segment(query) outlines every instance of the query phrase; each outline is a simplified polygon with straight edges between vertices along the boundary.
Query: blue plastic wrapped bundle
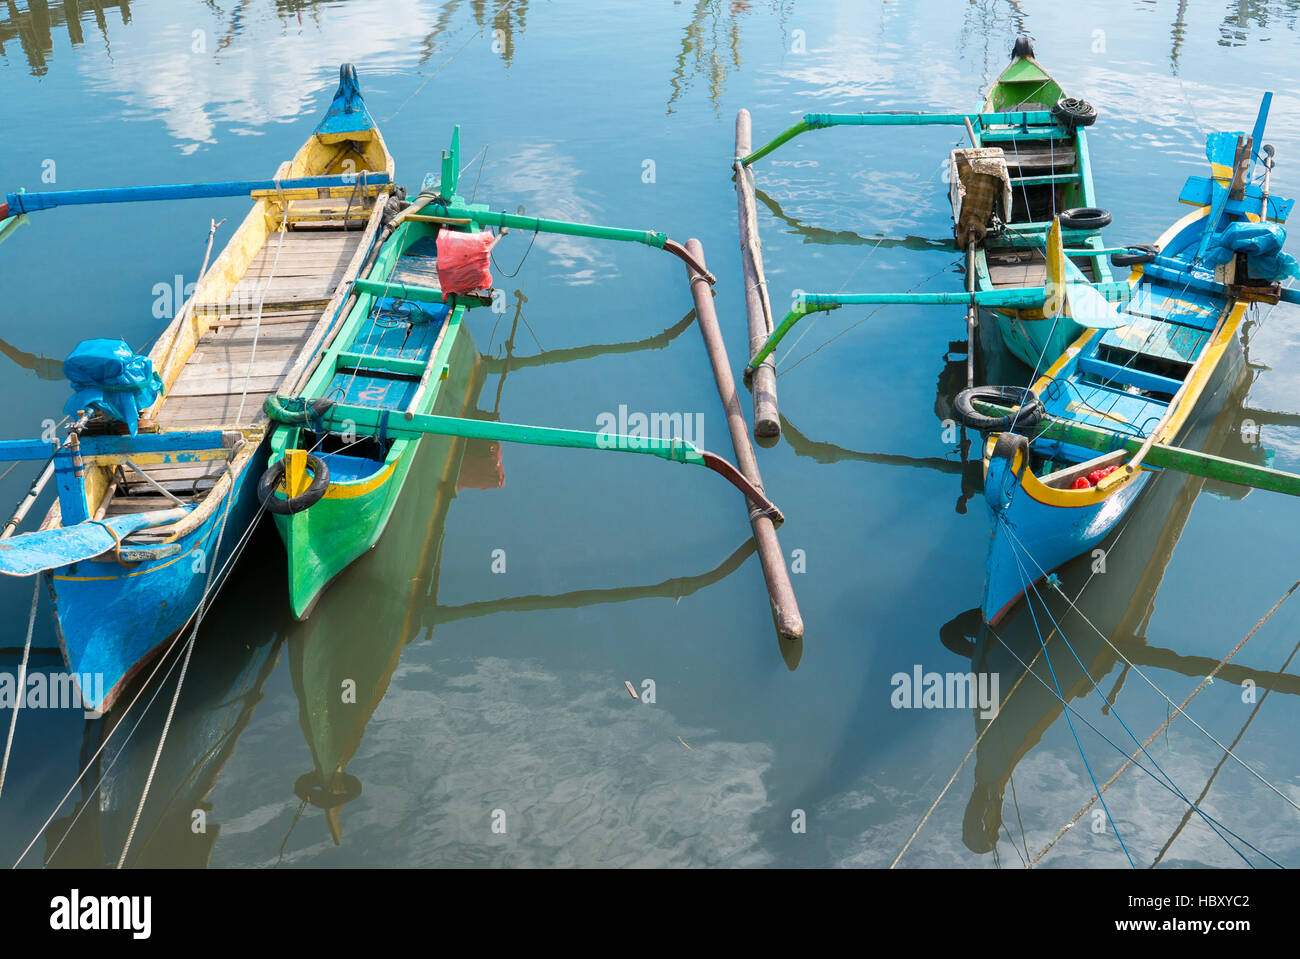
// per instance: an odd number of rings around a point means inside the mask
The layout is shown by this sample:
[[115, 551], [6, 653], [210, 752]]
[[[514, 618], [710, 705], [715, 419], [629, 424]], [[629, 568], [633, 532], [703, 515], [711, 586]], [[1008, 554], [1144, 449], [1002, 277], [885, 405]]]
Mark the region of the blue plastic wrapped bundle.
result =
[[1271, 282], [1300, 276], [1296, 258], [1281, 251], [1287, 235], [1285, 228], [1281, 224], [1262, 222], [1254, 223], [1239, 221], [1232, 223], [1212, 239], [1205, 258], [1207, 265], [1216, 266], [1229, 262], [1236, 253], [1246, 253], [1250, 279]]
[[131, 435], [136, 435], [140, 411], [150, 406], [163, 391], [163, 384], [147, 356], [136, 355], [126, 343], [120, 340], [94, 339], [81, 342], [64, 361], [63, 370], [75, 393], [63, 409], [66, 414], [74, 414], [79, 410], [89, 410], [101, 413], [126, 424]]

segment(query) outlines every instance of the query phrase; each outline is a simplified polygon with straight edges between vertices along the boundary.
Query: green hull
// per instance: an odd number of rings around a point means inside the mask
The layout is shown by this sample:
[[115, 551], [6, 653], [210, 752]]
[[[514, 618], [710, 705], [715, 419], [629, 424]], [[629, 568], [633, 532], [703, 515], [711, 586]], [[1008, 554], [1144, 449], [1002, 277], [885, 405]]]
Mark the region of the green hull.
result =
[[[379, 485], [359, 495], [339, 498], [326, 497], [306, 511], [286, 516], [276, 516], [275, 520], [288, 554], [288, 574], [291, 608], [298, 619], [306, 619], [322, 592], [346, 567], [375, 546], [386, 528], [421, 440], [401, 440], [395, 443], [394, 468]], [[346, 486], [331, 484], [331, 491]]]
[[[462, 324], [466, 305], [443, 306], [436, 295], [433, 250], [436, 226], [410, 221], [399, 226], [381, 249], [356, 302], [300, 395], [304, 398], [329, 398], [389, 412], [395, 425], [408, 413], [461, 415], [475, 367], [476, 350]], [[396, 438], [376, 432], [316, 434], [309, 425], [279, 425], [272, 435], [270, 466], [283, 462], [287, 450], [301, 449], [320, 457], [330, 469], [330, 480], [321, 498], [297, 512], [274, 516], [287, 552], [290, 601], [295, 618], [306, 619], [324, 590], [351, 564], [375, 547], [386, 530], [421, 446], [434, 441], [425, 437]], [[422, 288], [430, 305], [412, 303], [411, 291]]]
[[[1058, 148], [1075, 152], [1070, 179], [1058, 184], [1017, 184], [1016, 172], [1055, 173], [1067, 167], [1012, 172], [1013, 211], [1007, 228], [1033, 238], [1040, 249], [1052, 215], [1074, 207], [1096, 207], [1086, 131], [1081, 126], [1066, 138], [1052, 141]], [[1003, 344], [1015, 356], [1031, 368], [1046, 369], [1085, 329], [1068, 317], [1044, 317], [1041, 310], [993, 311]], [[981, 109], [982, 113], [1049, 108], [1067, 94], [1033, 58], [1023, 57], [1013, 60], [994, 85]], [[981, 291], [1018, 286], [1039, 286], [1043, 281], [1035, 268], [1046, 262], [1040, 254], [1023, 262], [1030, 267], [1022, 277], [1012, 271], [1003, 273], [1003, 279], [995, 281], [992, 270], [1003, 270], [1009, 259], [1030, 254], [1025, 239], [1013, 242], [990, 235], [985, 244], [976, 249], [976, 289]], [[1057, 127], [1053, 124], [1040, 131], [1016, 131], [1016, 138], [1009, 140], [995, 128], [980, 133], [980, 145], [999, 146], [1007, 150], [1009, 161], [1021, 147], [1045, 143], [1041, 137]], [[1071, 256], [1075, 264], [1094, 282], [1110, 282], [1113, 278], [1105, 254]], [[1076, 249], [1104, 249], [1099, 230], [1069, 235], [1066, 246]]]

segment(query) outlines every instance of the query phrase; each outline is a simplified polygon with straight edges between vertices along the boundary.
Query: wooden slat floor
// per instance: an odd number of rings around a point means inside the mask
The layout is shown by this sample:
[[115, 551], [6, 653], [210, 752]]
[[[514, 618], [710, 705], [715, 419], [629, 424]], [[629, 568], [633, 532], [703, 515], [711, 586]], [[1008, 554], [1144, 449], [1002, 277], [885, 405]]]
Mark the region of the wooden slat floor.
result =
[[[360, 244], [363, 230], [344, 230], [338, 221], [331, 228], [288, 232], [271, 234], [235, 290], [241, 309], [227, 313], [217, 304], [196, 304], [198, 312], [219, 313], [208, 332], [202, 337], [157, 411], [156, 422], [162, 430], [232, 429], [252, 425], [263, 417], [262, 406], [265, 399], [285, 386], [284, 379], [297, 362]], [[186, 502], [199, 500], [222, 474], [227, 462], [219, 460], [201, 463], [142, 466], [149, 476]], [[169, 508], [174, 504], [125, 466], [104, 511], [106, 516]], [[259, 323], [257, 304], [265, 288], [265, 297]]]

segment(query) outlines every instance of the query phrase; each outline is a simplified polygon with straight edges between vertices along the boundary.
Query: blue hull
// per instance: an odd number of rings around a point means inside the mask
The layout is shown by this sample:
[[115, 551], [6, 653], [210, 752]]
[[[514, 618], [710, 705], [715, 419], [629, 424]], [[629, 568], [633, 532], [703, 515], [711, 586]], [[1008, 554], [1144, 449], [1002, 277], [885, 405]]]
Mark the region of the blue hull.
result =
[[[986, 622], [994, 626], [1019, 604], [1029, 584], [1034, 584], [1074, 558], [1090, 553], [1116, 527], [1160, 471], [1144, 471], [1133, 481], [1100, 503], [1079, 507], [1063, 507], [1044, 504], [1032, 498], [1009, 471], [1007, 459], [988, 458], [984, 495], [993, 516], [981, 609]], [[1244, 355], [1236, 338], [1231, 348], [1221, 359], [1178, 439], [1187, 448], [1200, 449], [1214, 416], [1244, 367]]]
[[231, 554], [257, 516], [256, 483], [266, 466], [267, 446], [264, 442], [232, 484], [232, 489], [204, 523], [182, 539], [180, 554], [126, 569], [113, 558], [100, 558], [71, 564], [44, 574], [53, 601], [57, 634], [70, 671], [76, 676], [96, 677], [89, 688], [81, 688], [87, 710], [109, 710], [129, 682], [192, 617], [209, 583], [219, 585]]
[[985, 490], [993, 516], [984, 592], [981, 607], [986, 622], [995, 625], [1019, 602], [1029, 588], [1065, 563], [1094, 549], [1116, 526], [1151, 480], [1153, 474], [1145, 473], [1102, 503], [1075, 508], [1052, 506], [1034, 500], [1009, 474], [1006, 459], [990, 460]]

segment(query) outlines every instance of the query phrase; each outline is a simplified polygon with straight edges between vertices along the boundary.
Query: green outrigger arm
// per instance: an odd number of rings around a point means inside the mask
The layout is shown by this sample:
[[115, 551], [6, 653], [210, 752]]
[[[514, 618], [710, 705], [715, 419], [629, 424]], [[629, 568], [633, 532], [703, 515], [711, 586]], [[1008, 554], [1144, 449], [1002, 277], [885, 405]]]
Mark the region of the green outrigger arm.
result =
[[[1160, 444], [1152, 444], [1143, 461], [1144, 466], [1166, 469], [1208, 479], [1241, 485], [1300, 497], [1300, 475], [1234, 460], [1206, 453]], [[1143, 446], [1143, 439], [1075, 422], [1046, 417], [1035, 430], [1035, 436], [1070, 444], [1102, 453], [1123, 450], [1134, 454]], [[1014, 408], [975, 401], [974, 406], [987, 415], [1002, 416], [1014, 414]]]
[[662, 232], [611, 227], [490, 211], [486, 204], [467, 204], [456, 194], [459, 178], [460, 129], [458, 124], [453, 129], [450, 147], [442, 152], [440, 172], [437, 177], [431, 174], [425, 178], [420, 191], [421, 213], [435, 220], [471, 221], [481, 226], [488, 226], [620, 242], [634, 242], [671, 253], [703, 276], [711, 286], [716, 284], [716, 278], [681, 245]]
[[[865, 293], [843, 294], [809, 293], [801, 295], [794, 306], [747, 365], [748, 370], [757, 369], [800, 319], [812, 313], [825, 312], [851, 305], [972, 305], [990, 308], [1027, 309], [1042, 307], [1050, 292], [1042, 286], [967, 292], [897, 293]], [[1122, 280], [1087, 284], [1113, 303], [1126, 302], [1131, 292], [1130, 285]]]
[[595, 239], [638, 243], [668, 252], [682, 260], [706, 278], [710, 285], [716, 285], [716, 278], [687, 252], [684, 247], [661, 232], [603, 226], [491, 211], [484, 205], [463, 205], [453, 202], [446, 204], [430, 204], [424, 207], [424, 211], [436, 211], [433, 215], [454, 220], [470, 220], [482, 226], [490, 226]]
[[779, 524], [785, 520], [780, 510], [729, 461], [682, 439], [664, 439], [526, 425], [431, 414], [386, 415], [387, 410], [336, 404], [320, 413], [324, 425], [330, 429], [382, 433], [395, 438], [415, 438], [428, 434], [542, 446], [640, 453], [679, 463], [704, 466], [717, 473], [746, 495], [752, 504]]
[[929, 113], [902, 111], [882, 111], [853, 114], [807, 114], [798, 122], [758, 149], [737, 161], [743, 165], [748, 166], [769, 154], [795, 137], [805, 132], [837, 126], [881, 126], [964, 125], [969, 122], [975, 130], [993, 125], [1017, 125], [1026, 128], [1030, 125], [1043, 125], [1056, 122], [1050, 111], [1020, 111], [982, 114], [978, 113]]

